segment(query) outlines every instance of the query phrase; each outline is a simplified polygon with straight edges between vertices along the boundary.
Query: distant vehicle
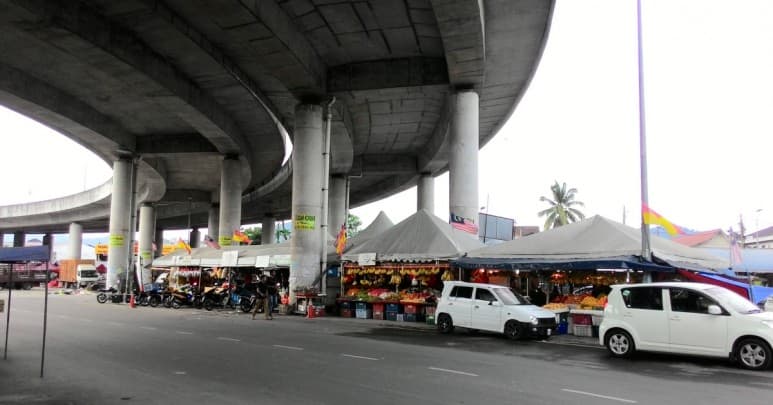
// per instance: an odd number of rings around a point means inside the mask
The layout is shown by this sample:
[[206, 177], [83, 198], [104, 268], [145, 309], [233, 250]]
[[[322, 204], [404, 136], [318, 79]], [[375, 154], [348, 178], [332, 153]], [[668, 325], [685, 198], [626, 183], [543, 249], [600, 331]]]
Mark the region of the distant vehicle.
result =
[[78, 264], [76, 268], [76, 279], [78, 287], [86, 287], [96, 283], [101, 279], [94, 264]]
[[472, 329], [503, 333], [510, 339], [523, 339], [530, 336], [535, 336], [545, 339], [551, 336], [556, 325], [555, 313], [531, 304], [527, 299], [505, 287], [499, 285], [453, 281], [446, 281], [436, 309], [436, 318], [438, 331], [442, 333], [451, 333], [456, 326]]
[[[28, 290], [35, 286], [46, 281], [46, 270], [39, 268], [30, 268], [30, 266], [22, 265], [0, 264], [0, 288], [12, 288]], [[52, 278], [57, 274], [52, 272], [51, 276]]]
[[630, 357], [636, 350], [728, 358], [744, 368], [752, 370], [763, 370], [770, 367], [773, 359], [773, 313], [763, 311], [751, 302], [730, 290], [709, 284], [668, 282], [633, 285], [614, 285], [608, 299], [599, 333], [599, 342], [606, 347], [611, 355], [617, 357]]

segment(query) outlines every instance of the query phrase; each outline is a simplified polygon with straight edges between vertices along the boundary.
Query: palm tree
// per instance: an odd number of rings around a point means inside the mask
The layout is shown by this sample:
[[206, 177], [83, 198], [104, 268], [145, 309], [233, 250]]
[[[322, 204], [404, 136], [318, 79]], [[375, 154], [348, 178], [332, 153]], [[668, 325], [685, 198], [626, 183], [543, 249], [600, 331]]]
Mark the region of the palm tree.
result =
[[551, 187], [552, 195], [552, 199], [542, 196], [539, 201], [547, 201], [551, 207], [538, 213], [539, 217], [547, 216], [544, 226], [544, 230], [557, 227], [581, 220], [585, 218], [584, 214], [572, 206], [580, 206], [584, 207], [584, 203], [574, 200], [578, 189], [572, 188], [568, 190], [565, 182], [561, 185], [556, 181]]

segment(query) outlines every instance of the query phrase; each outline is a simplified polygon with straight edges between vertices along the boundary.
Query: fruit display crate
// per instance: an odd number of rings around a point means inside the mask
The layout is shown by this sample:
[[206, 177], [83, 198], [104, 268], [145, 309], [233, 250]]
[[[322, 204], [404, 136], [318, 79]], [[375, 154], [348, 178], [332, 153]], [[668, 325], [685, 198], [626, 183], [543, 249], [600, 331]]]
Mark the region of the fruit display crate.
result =
[[592, 337], [593, 335], [593, 326], [591, 325], [583, 325], [575, 324], [573, 327], [573, 333], [575, 336]]

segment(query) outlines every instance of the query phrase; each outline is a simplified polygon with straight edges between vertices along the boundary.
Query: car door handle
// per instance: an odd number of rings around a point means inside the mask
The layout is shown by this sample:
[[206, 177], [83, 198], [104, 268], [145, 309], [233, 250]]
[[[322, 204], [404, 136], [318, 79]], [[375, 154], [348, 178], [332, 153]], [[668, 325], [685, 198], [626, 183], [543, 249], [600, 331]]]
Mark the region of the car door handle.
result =
[[623, 317], [632, 317], [632, 314], [629, 312], [624, 312], [623, 315]]
[[679, 317], [670, 317], [670, 320], [673, 321], [679, 321], [682, 319]]
[[475, 309], [479, 309], [479, 306], [477, 305], [474, 306]]

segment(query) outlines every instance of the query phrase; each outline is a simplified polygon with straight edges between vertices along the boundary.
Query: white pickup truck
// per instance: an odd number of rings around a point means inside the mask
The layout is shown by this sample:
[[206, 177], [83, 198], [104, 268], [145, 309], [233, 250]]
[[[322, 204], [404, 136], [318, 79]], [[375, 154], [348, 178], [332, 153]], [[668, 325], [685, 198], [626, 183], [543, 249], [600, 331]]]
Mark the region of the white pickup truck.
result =
[[95, 266], [91, 264], [78, 264], [77, 267], [76, 279], [79, 287], [86, 287], [99, 281], [99, 274], [97, 271]]

